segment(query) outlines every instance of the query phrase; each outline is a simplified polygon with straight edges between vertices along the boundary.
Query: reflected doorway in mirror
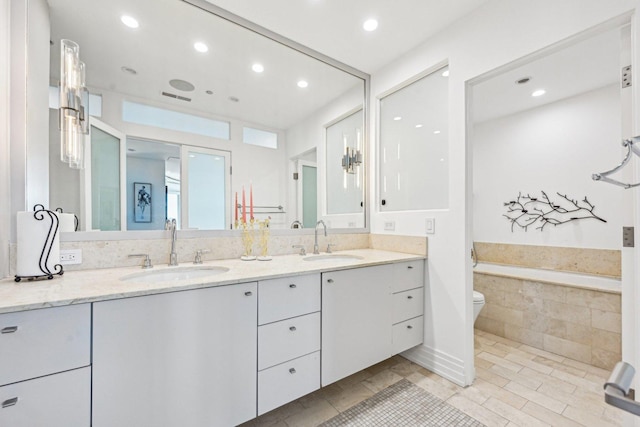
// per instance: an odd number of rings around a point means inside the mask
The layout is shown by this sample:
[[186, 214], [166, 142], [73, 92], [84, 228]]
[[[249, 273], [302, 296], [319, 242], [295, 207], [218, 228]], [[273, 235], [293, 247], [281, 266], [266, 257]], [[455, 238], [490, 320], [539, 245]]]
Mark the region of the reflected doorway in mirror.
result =
[[151, 223], [151, 189], [152, 185], [149, 183], [142, 183], [134, 182], [134, 197], [136, 198], [134, 202], [134, 222], [143, 223]]

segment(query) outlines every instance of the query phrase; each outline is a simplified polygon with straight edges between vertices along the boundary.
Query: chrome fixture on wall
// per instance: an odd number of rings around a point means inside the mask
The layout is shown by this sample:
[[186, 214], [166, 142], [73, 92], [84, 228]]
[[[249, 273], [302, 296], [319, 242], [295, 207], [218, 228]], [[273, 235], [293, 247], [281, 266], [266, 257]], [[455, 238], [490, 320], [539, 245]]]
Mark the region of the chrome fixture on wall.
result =
[[362, 163], [362, 154], [359, 150], [349, 147], [345, 147], [345, 153], [342, 159], [342, 166], [346, 173], [353, 174], [356, 172], [356, 167]]
[[352, 174], [356, 174], [356, 168], [361, 165], [363, 160], [363, 156], [361, 151], [361, 140], [360, 142], [361, 135], [360, 130], [356, 128], [356, 142], [355, 147], [350, 147], [347, 142], [347, 135], [343, 133], [343, 141], [345, 153], [342, 158], [342, 166], [346, 173]]
[[625, 189], [633, 188], [639, 186], [640, 186], [640, 183], [624, 183], [608, 176], [620, 170], [628, 163], [632, 156], [630, 155], [633, 153], [640, 157], [640, 149], [637, 145], [640, 140], [640, 136], [636, 136], [630, 139], [626, 139], [622, 141], [622, 146], [626, 148], [627, 152], [624, 158], [620, 164], [612, 169], [604, 172], [591, 174], [594, 181], [600, 181], [623, 187]]
[[61, 43], [61, 54], [60, 95], [59, 126], [61, 133], [61, 161], [68, 163], [71, 168], [78, 169], [84, 169], [84, 146], [85, 140], [84, 135], [88, 134], [88, 106], [89, 94], [85, 84], [85, 64], [79, 60], [79, 45], [71, 40], [63, 39]]

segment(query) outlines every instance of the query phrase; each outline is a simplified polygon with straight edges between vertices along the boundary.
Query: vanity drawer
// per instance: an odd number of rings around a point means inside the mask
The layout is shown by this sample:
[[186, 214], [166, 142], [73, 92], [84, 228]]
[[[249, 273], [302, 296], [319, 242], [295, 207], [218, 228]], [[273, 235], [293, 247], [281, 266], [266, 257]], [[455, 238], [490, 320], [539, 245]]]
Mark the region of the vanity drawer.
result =
[[0, 315], [0, 375], [0, 385], [12, 383], [89, 365], [90, 361], [91, 319], [91, 308], [89, 303], [69, 306], [10, 313]]
[[392, 323], [395, 324], [418, 316], [423, 315], [423, 308], [424, 288], [418, 288], [393, 294], [393, 312]]
[[394, 276], [392, 292], [396, 293], [402, 291], [422, 287], [424, 283], [424, 260], [416, 260], [412, 261], [404, 262], [393, 264], [393, 272]]
[[91, 381], [91, 372], [89, 367], [83, 368], [0, 387], [0, 426], [19, 427], [45, 426], [50, 427], [89, 427], [91, 423], [90, 416]]
[[312, 352], [320, 350], [320, 312], [315, 313], [261, 326], [258, 329], [258, 370], [262, 370]]
[[258, 324], [261, 325], [314, 312], [320, 311], [321, 300], [320, 299], [320, 274], [313, 274], [311, 275], [305, 275], [259, 281], [258, 286], [259, 303], [258, 306]]
[[422, 343], [423, 341], [423, 315], [415, 318], [393, 325], [393, 354], [397, 354]]
[[261, 415], [282, 405], [314, 391], [320, 388], [320, 351], [316, 352], [273, 367], [258, 373], [258, 415]]

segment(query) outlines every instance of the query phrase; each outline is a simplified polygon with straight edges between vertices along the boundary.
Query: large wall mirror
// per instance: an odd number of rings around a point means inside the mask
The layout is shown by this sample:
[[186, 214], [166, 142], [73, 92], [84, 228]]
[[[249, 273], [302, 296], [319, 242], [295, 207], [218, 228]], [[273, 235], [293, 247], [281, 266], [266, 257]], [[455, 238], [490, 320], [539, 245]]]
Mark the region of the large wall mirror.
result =
[[[199, 0], [39, 0], [48, 7], [50, 26], [50, 55], [46, 58], [30, 58], [30, 66], [49, 67], [49, 142], [36, 151], [49, 159], [49, 207], [78, 215], [80, 231], [162, 230], [167, 218], [175, 218], [181, 230], [230, 230], [241, 211], [235, 203], [242, 204], [242, 191], [246, 192], [246, 205], [252, 190], [255, 219], [270, 218], [272, 229], [289, 228], [295, 220], [309, 227], [322, 218], [333, 228], [365, 228], [365, 180], [367, 75], [302, 47], [291, 48], [277, 36], [266, 37], [246, 22], [242, 26], [218, 15], [222, 12]], [[85, 169], [72, 169], [60, 161], [59, 146], [57, 85], [60, 78], [60, 39], [71, 39], [80, 46], [80, 58], [86, 65], [86, 85], [90, 91], [90, 131], [86, 138]], [[328, 204], [328, 194], [345, 196], [338, 206]], [[122, 16], [135, 18], [137, 26], [125, 26]], [[32, 179], [29, 185], [47, 185]]]

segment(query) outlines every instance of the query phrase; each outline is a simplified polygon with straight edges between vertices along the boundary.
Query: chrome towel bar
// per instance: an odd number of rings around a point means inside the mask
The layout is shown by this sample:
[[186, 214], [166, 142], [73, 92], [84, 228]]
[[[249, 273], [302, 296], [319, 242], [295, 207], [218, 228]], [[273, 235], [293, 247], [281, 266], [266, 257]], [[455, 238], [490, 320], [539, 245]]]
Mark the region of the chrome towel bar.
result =
[[608, 380], [604, 385], [605, 402], [609, 404], [632, 414], [640, 416], [640, 402], [636, 402], [633, 398], [634, 391], [630, 387], [632, 381], [636, 370], [628, 363], [621, 361], [616, 364]]

